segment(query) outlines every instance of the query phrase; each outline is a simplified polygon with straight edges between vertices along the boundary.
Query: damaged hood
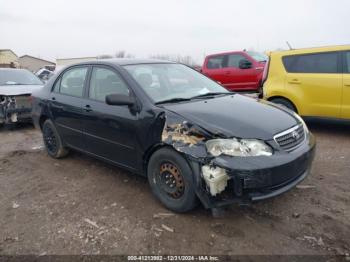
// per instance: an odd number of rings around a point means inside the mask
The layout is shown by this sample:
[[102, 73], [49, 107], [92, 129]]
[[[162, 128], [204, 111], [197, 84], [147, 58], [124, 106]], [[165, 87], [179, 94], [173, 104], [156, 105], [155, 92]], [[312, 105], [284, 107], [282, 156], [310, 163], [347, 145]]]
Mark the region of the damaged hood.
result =
[[163, 105], [166, 109], [182, 116], [193, 123], [198, 125], [213, 134], [223, 137], [254, 138], [264, 140], [270, 140], [276, 134], [286, 130], [298, 124], [298, 121], [291, 113], [263, 100], [258, 101], [255, 99], [236, 94], [231, 95], [202, 100], [196, 100], [186, 103], [173, 104]]
[[0, 85], [0, 95], [8, 96], [12, 96], [23, 95], [28, 94], [28, 95], [37, 90], [41, 89], [44, 86], [42, 85]]

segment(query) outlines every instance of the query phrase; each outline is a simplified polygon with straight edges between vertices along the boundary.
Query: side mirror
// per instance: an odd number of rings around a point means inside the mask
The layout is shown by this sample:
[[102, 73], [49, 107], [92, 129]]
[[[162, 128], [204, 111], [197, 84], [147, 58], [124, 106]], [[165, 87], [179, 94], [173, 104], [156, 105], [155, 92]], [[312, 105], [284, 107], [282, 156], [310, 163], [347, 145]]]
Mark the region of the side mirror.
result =
[[239, 68], [242, 69], [248, 69], [252, 68], [253, 65], [251, 64], [253, 63], [245, 59], [243, 59], [239, 61]]
[[135, 104], [135, 100], [133, 97], [125, 95], [115, 94], [110, 94], [112, 95], [107, 95], [105, 100], [108, 105], [124, 105], [131, 106]]

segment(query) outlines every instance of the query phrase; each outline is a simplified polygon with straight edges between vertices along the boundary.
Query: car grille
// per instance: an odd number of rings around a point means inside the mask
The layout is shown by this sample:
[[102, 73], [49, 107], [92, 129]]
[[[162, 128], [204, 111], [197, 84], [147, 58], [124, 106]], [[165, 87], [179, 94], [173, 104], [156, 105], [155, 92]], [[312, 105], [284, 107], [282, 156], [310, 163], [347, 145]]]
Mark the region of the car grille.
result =
[[31, 104], [30, 96], [28, 95], [25, 95], [21, 96], [17, 96], [15, 97], [16, 101], [16, 108], [31, 108], [32, 105]]
[[283, 149], [287, 151], [291, 151], [297, 147], [304, 141], [305, 137], [305, 132], [303, 126], [304, 125], [299, 125], [292, 128], [278, 134], [274, 136], [274, 138], [278, 145]]

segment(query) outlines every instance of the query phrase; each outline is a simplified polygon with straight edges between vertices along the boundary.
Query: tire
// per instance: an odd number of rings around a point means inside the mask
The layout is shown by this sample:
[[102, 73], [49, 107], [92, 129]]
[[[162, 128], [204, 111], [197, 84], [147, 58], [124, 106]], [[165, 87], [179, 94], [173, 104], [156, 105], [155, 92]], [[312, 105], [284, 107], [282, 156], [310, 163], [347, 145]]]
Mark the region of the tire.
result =
[[50, 120], [46, 120], [43, 125], [42, 128], [43, 138], [46, 149], [48, 154], [53, 158], [59, 159], [64, 157], [68, 154], [69, 150], [65, 147], [63, 145], [62, 140], [57, 131], [52, 121]]
[[258, 89], [258, 98], [263, 98], [263, 88], [261, 85]]
[[[161, 148], [152, 155], [149, 161], [147, 171], [149, 183], [153, 193], [160, 201], [165, 206], [172, 211], [182, 213], [187, 212], [195, 208], [198, 203], [193, 180], [193, 173], [187, 161], [177, 152], [169, 148]], [[174, 188], [170, 188], [172, 184]]]
[[297, 111], [295, 107], [292, 103], [285, 99], [281, 98], [274, 98], [276, 99], [271, 99], [270, 101], [276, 104], [282, 105], [283, 106], [297, 113]]
[[3, 125], [3, 126], [5, 130], [9, 131], [13, 131], [17, 129], [18, 125], [18, 123], [16, 122], [10, 122]]

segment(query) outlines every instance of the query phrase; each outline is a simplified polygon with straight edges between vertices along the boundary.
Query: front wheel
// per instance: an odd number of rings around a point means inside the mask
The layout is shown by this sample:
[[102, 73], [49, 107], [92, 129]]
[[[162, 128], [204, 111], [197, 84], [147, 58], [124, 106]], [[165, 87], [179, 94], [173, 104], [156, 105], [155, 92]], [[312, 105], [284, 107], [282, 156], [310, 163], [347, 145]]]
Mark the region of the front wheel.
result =
[[167, 208], [175, 212], [186, 212], [192, 210], [198, 203], [197, 197], [195, 193], [192, 170], [186, 160], [180, 154], [169, 148], [162, 148], [155, 152], [151, 157], [149, 161], [147, 170], [149, 183], [154, 194]]
[[54, 158], [61, 158], [67, 155], [69, 150], [65, 147], [64, 147], [61, 139], [52, 121], [50, 120], [46, 120], [43, 125], [42, 130], [44, 143], [47, 151], [50, 156]]

